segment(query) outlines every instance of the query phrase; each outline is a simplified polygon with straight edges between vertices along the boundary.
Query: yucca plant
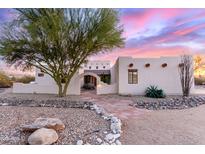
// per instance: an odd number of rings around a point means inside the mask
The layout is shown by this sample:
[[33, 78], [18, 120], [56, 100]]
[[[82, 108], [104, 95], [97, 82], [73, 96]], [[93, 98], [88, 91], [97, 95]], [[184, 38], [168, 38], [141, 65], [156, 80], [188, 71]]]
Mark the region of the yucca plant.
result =
[[158, 87], [156, 86], [151, 86], [147, 88], [145, 92], [145, 96], [147, 97], [156, 98], [162, 98], [166, 97], [166, 96], [163, 90], [162, 89], [158, 89]]

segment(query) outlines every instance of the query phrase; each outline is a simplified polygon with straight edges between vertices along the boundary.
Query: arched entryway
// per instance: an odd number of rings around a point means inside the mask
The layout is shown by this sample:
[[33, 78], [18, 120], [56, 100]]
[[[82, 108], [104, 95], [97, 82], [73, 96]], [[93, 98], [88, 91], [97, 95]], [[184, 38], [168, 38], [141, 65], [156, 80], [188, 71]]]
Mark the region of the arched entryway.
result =
[[97, 85], [98, 85], [100, 81], [100, 77], [94, 73], [90, 72], [85, 72], [87, 73], [83, 73], [80, 75], [81, 81], [81, 94], [84, 93], [89, 93], [96, 94], [97, 90]]

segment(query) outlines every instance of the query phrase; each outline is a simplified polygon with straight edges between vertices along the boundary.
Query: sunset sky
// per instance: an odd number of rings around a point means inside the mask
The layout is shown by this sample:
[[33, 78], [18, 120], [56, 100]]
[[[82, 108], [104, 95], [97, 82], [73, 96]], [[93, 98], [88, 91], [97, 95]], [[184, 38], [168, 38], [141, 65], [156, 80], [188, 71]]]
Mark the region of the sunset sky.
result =
[[[125, 38], [125, 47], [121, 49], [116, 49], [111, 52], [101, 55], [91, 57], [91, 60], [109, 60], [114, 61], [119, 56], [146, 57], [150, 57], [169, 56], [182, 54], [187, 52], [195, 54], [205, 53], [205, 9], [119, 9], [120, 17], [120, 24], [124, 26], [124, 31], [123, 35]], [[4, 23], [12, 20], [16, 16], [12, 9], [0, 9], [0, 26]], [[0, 65], [3, 66], [3, 62], [0, 62]]]
[[147, 57], [169, 56], [182, 54], [187, 52], [195, 54], [200, 53], [205, 53], [205, 9], [120, 9], [120, 21], [124, 28], [124, 32], [123, 36], [126, 38], [126, 42], [125, 47], [121, 49], [117, 49], [113, 52], [109, 54], [105, 54], [101, 56], [94, 56], [104, 59], [108, 59], [110, 60], [115, 59], [119, 56]]

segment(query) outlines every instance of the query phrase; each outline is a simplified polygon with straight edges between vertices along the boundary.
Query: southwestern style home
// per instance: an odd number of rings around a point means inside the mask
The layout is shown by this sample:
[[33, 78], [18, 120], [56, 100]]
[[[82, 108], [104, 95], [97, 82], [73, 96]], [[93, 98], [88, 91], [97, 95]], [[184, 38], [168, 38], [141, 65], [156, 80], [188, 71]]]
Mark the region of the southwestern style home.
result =
[[[67, 95], [80, 95], [82, 88], [92, 88], [96, 90], [96, 94], [110, 94], [133, 95], [144, 95], [145, 89], [151, 85], [155, 85], [164, 90], [167, 95], [177, 95], [182, 94], [180, 77], [179, 72], [179, 67], [181, 60], [181, 56], [175, 57], [146, 58], [119, 57], [113, 65], [108, 61], [90, 61], [82, 66], [78, 71], [73, 77], [68, 88]], [[56, 84], [52, 78], [38, 69], [36, 69], [35, 78], [35, 82], [29, 83], [31, 84], [14, 83], [13, 89], [13, 93], [39, 93], [58, 94], [58, 88]], [[194, 86], [193, 84], [191, 92]]]

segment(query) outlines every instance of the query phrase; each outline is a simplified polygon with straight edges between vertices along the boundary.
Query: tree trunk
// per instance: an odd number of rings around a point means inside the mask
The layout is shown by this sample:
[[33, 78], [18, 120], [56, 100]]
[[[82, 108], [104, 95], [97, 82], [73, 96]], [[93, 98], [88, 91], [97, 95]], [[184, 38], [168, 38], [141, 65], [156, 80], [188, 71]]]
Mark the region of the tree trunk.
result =
[[63, 90], [62, 95], [65, 96], [66, 96], [69, 83], [70, 83], [70, 78], [65, 84]]
[[64, 95], [63, 96], [63, 91], [62, 84], [57, 84], [58, 86], [58, 95], [59, 97], [63, 97]]

